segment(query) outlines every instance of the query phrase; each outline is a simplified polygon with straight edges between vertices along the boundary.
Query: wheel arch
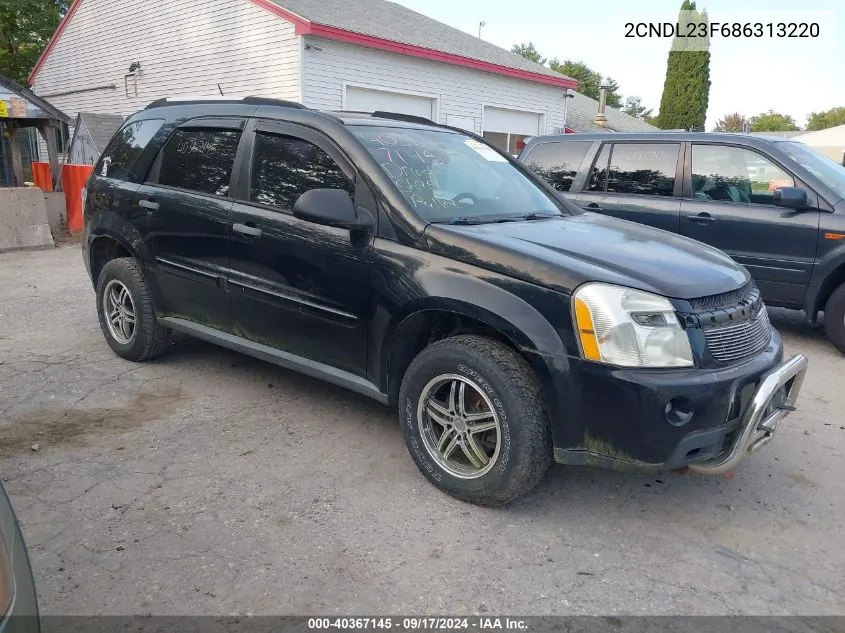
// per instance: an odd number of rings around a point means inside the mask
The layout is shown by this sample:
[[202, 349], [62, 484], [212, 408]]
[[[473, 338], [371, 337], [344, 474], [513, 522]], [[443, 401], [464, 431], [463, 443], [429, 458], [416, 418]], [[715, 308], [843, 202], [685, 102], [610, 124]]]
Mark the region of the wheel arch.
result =
[[815, 320], [818, 312], [824, 310], [825, 305], [831, 294], [841, 285], [845, 282], [845, 245], [829, 253], [820, 261], [816, 264], [820, 281], [809, 288], [805, 300], [805, 311], [809, 320]]
[[100, 272], [107, 262], [120, 257], [132, 257], [139, 263], [146, 282], [150, 288], [154, 307], [161, 305], [159, 288], [152, 270], [152, 257], [141, 235], [131, 223], [122, 220], [116, 229], [110, 226], [93, 227], [87, 239], [86, 257], [92, 285], [96, 288]]
[[[562, 341], [547, 320], [532, 307], [511, 294], [515, 307], [521, 303], [519, 315], [505, 309], [495, 313], [490, 307], [451, 297], [431, 297], [413, 302], [393, 318], [387, 330], [381, 356], [381, 383], [391, 405], [396, 406], [402, 378], [414, 357], [428, 345], [438, 340], [461, 334], [480, 334], [499, 341], [513, 349], [526, 360], [538, 379], [551, 416], [558, 407], [558, 397], [553, 378], [553, 371], [558, 372], [567, 362]], [[553, 369], [550, 357], [555, 359]], [[511, 321], [508, 317], [519, 317]]]

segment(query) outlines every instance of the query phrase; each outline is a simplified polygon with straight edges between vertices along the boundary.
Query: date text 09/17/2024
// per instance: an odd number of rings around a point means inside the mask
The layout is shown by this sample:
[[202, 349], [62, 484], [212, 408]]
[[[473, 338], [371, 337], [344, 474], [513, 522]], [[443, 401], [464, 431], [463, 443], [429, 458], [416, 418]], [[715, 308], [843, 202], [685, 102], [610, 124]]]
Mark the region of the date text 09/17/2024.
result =
[[308, 619], [306, 627], [310, 630], [323, 630], [338, 629], [353, 630], [380, 629], [384, 630], [393, 629], [400, 631], [431, 630], [477, 630], [482, 631], [505, 630], [524, 631], [528, 630], [527, 622], [523, 619], [518, 618], [487, 616], [461, 617], [444, 617], [419, 616], [413, 617], [313, 617]]

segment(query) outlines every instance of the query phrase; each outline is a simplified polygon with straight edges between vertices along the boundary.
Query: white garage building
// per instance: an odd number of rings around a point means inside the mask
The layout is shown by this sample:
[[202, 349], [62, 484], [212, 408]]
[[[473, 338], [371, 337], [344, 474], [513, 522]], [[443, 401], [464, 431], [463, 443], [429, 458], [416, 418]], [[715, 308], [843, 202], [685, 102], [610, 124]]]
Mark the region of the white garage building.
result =
[[385, 0], [162, 0], [142, 2], [135, 0], [76, 0], [29, 77], [34, 91], [74, 118], [79, 112], [129, 115], [157, 98], [179, 94], [208, 95], [258, 95], [297, 101], [311, 107], [331, 110], [392, 111], [417, 115], [474, 131], [516, 154], [526, 136], [563, 132], [566, 88], [575, 88], [577, 82], [464, 32]]

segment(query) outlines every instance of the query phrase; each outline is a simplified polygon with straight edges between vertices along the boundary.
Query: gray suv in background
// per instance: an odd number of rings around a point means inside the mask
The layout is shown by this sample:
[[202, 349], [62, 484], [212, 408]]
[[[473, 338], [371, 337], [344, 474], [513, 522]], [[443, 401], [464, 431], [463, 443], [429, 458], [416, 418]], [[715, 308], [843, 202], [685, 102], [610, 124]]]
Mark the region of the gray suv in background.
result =
[[839, 350], [845, 353], [845, 169], [796, 141], [735, 134], [658, 132], [622, 134], [573, 134], [537, 137], [528, 142], [518, 159], [545, 178], [561, 194], [587, 210], [649, 225], [692, 238], [723, 250], [750, 271], [767, 305], [803, 310], [813, 322], [823, 310], [826, 333]]

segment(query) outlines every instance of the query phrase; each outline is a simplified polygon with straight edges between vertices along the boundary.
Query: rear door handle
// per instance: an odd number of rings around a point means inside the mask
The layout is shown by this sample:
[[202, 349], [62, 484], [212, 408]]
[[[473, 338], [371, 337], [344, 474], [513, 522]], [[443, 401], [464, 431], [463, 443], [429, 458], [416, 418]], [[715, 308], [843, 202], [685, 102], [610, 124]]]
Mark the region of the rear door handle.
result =
[[239, 233], [244, 236], [256, 238], [262, 236], [262, 230], [259, 228], [252, 225], [236, 223], [231, 226], [235, 232]]
[[709, 213], [705, 212], [700, 212], [702, 213], [688, 215], [686, 216], [688, 220], [696, 223], [702, 225], [706, 225], [716, 221], [716, 218], [712, 217]]
[[139, 201], [139, 207], [144, 208], [150, 211], [157, 211], [160, 207], [159, 203], [155, 202], [151, 200], [145, 200], [143, 199]]

